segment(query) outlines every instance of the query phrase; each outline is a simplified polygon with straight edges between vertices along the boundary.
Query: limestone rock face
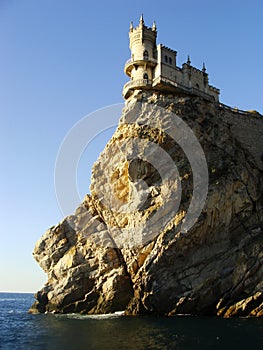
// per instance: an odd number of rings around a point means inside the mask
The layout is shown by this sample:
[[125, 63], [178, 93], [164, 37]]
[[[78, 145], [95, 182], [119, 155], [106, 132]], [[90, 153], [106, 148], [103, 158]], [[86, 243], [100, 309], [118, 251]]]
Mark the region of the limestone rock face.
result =
[[49, 277], [46, 285], [36, 295], [36, 300], [29, 312], [55, 312], [62, 313], [77, 312], [89, 314], [113, 312], [123, 310], [128, 314], [144, 314], [148, 313], [171, 315], [182, 314], [232, 316], [263, 316], [263, 161], [263, 116], [241, 112], [195, 97], [165, 95], [158, 92], [138, 91], [126, 104], [118, 128], [93, 167], [91, 190], [74, 214], [48, 230], [36, 245], [33, 253], [36, 260]]

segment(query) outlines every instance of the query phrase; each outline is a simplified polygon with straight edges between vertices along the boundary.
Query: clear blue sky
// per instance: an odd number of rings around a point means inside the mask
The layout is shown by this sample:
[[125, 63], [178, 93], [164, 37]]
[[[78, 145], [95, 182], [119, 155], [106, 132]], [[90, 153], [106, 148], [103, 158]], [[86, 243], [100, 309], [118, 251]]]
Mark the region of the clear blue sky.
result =
[[[123, 72], [123, 65], [129, 57], [128, 34], [130, 20], [137, 24], [142, 11], [147, 25], [151, 25], [153, 20], [157, 21], [158, 41], [178, 51], [178, 65], [182, 64], [190, 53], [193, 66], [201, 67], [205, 60], [211, 84], [221, 89], [221, 102], [244, 109], [255, 109], [263, 113], [262, 85], [263, 79], [262, 64], [263, 60], [262, 25], [263, 2], [259, 0], [227, 0], [215, 1], [207, 0], [125, 1], [51, 0], [0, 0], [0, 75], [1, 161], [0, 186], [1, 200], [0, 291], [37, 291], [47, 279], [31, 255], [35, 243], [49, 226], [56, 224], [62, 217], [57, 205], [54, 187], [54, 166], [58, 148], [69, 129], [81, 118], [99, 108], [122, 101], [122, 86], [127, 80]], [[87, 165], [82, 167], [82, 195], [89, 190], [90, 169], [109, 133], [95, 141], [87, 158]]]

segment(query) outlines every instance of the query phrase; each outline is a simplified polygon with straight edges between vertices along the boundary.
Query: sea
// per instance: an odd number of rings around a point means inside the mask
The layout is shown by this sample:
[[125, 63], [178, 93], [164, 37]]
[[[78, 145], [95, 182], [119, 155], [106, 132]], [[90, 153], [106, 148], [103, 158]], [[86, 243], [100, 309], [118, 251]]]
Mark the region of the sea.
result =
[[28, 310], [34, 300], [33, 294], [15, 293], [0, 293], [0, 349], [17, 349], [21, 350], [28, 349], [48, 349], [61, 350], [70, 349], [74, 350], [81, 349], [114, 349], [122, 350], [130, 349], [134, 350], [147, 349], [153, 350], [158, 349], [178, 349], [182, 350], [211, 349], [252, 349], [263, 349], [263, 319], [225, 319], [206, 317], [180, 316], [172, 317], [125, 316], [120, 313], [107, 315], [100, 315], [84, 316], [76, 314], [61, 315], [55, 314], [44, 314], [36, 315], [28, 314]]

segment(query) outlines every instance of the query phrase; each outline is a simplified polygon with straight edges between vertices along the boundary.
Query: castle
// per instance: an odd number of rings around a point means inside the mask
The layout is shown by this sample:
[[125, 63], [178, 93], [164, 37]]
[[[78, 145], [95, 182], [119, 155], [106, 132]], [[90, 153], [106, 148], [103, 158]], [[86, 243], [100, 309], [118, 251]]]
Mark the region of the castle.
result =
[[152, 28], [145, 26], [142, 14], [138, 27], [134, 27], [131, 22], [129, 34], [131, 57], [126, 63], [124, 69], [125, 73], [130, 77], [130, 81], [125, 84], [123, 88], [123, 95], [125, 99], [128, 99], [136, 89], [152, 89], [185, 95], [197, 95], [209, 100], [218, 102], [219, 98], [220, 90], [210, 85], [209, 86], [208, 75], [205, 66], [200, 70], [192, 66], [189, 56], [187, 62], [183, 64], [181, 68], [177, 66], [176, 61], [177, 52], [161, 44], [156, 44], [157, 31], [155, 21]]

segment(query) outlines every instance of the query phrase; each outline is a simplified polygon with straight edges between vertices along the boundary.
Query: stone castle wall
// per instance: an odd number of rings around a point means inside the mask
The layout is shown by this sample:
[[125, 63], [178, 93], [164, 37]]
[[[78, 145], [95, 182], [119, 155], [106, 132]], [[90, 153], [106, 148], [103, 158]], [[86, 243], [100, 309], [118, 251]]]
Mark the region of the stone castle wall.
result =
[[244, 112], [224, 107], [222, 117], [225, 124], [230, 130], [233, 135], [240, 143], [241, 147], [249, 151], [252, 156], [253, 156], [253, 160], [259, 169], [263, 170], [263, 116], [259, 115], [253, 115], [253, 113]]

